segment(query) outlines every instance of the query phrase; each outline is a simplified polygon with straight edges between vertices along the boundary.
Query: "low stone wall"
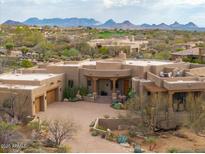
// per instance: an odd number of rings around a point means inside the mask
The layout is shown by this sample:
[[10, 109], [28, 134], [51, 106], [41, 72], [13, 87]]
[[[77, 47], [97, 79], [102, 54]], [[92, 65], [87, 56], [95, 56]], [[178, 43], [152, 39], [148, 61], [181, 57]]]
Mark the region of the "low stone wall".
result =
[[98, 131], [98, 130], [103, 132], [107, 132], [100, 129], [98, 129], [98, 126], [102, 127], [106, 129], [115, 130], [122, 129], [120, 130], [127, 129], [131, 126], [132, 126], [132, 122], [133, 123], [140, 120], [141, 119], [101, 119], [97, 118], [94, 128], [94, 129]]
[[83, 96], [83, 100], [89, 102], [93, 102], [93, 104], [95, 100], [94, 97]]

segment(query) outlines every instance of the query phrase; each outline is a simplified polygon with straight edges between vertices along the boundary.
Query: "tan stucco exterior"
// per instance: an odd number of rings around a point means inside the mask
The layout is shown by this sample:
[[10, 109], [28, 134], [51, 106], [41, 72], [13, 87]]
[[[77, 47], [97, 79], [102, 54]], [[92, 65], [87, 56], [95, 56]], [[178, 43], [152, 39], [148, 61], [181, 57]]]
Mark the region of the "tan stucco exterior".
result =
[[[205, 89], [205, 66], [203, 65], [192, 64], [181, 62], [146, 60], [132, 60], [117, 59], [113, 60], [88, 61], [72, 62], [68, 62], [52, 63], [34, 68], [22, 70], [18, 70], [16, 74], [4, 74], [0, 75], [0, 100], [1, 104], [12, 95], [14, 95], [19, 98], [15, 100], [18, 107], [26, 100], [27, 102], [24, 107], [26, 114], [35, 116], [36, 110], [45, 111], [48, 106], [48, 100], [55, 99], [54, 101], [63, 101], [63, 91], [68, 85], [71, 80], [74, 86], [79, 86], [87, 87], [93, 94], [94, 98], [103, 95], [116, 99], [119, 94], [126, 95], [129, 89], [132, 88], [134, 92], [140, 96], [142, 102], [147, 92], [156, 93], [166, 93], [169, 97], [169, 101], [173, 101], [172, 97], [174, 93], [183, 92], [190, 92], [199, 91], [203, 92]], [[172, 76], [168, 77], [163, 77], [159, 75], [163, 73], [165, 74], [171, 72]], [[35, 105], [40, 101], [40, 107]], [[50, 94], [57, 95], [51, 98]], [[180, 72], [180, 76], [176, 75]], [[52, 93], [47, 93], [52, 90]]]

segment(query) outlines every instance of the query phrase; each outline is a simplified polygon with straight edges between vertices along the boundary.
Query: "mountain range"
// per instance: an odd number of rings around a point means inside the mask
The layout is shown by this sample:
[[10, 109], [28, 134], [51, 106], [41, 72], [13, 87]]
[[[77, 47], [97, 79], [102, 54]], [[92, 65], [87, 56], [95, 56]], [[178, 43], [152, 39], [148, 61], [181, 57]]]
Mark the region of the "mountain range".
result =
[[205, 31], [205, 28], [203, 27], [199, 27], [195, 24], [192, 22], [190, 22], [186, 24], [181, 24], [177, 22], [173, 22], [175, 23], [169, 25], [164, 23], [158, 24], [149, 24], [145, 23], [141, 25], [136, 25], [127, 20], [121, 23], [118, 23], [116, 22], [112, 19], [107, 20], [105, 23], [101, 23], [98, 21], [92, 18], [63, 18], [65, 19], [59, 18], [42, 19], [34, 18], [30, 18], [22, 22], [12, 20], [8, 20], [2, 24], [13, 25], [28, 25], [47, 26], [45, 25], [51, 26], [70, 27], [77, 27], [81, 26], [86, 27], [91, 27], [107, 29], [154, 29], [173, 30], [180, 30], [199, 31]]

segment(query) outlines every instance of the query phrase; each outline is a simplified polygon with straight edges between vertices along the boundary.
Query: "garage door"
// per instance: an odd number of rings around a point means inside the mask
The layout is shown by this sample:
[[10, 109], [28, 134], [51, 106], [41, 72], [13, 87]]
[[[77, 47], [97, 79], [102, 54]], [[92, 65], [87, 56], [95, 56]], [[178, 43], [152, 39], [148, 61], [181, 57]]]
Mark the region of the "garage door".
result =
[[54, 89], [47, 92], [47, 103], [48, 105], [53, 103], [56, 102], [57, 98], [56, 93], [56, 89]]
[[40, 97], [37, 97], [35, 100], [35, 113], [37, 113], [41, 111], [41, 101]]

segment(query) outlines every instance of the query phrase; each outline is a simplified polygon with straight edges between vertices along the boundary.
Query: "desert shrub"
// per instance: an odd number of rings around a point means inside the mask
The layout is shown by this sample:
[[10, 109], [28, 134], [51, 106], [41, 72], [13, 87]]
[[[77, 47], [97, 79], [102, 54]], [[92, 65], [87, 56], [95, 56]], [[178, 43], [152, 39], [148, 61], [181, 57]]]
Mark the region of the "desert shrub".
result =
[[110, 57], [107, 55], [102, 55], [101, 58], [104, 59], [108, 59]]
[[156, 144], [157, 138], [154, 136], [149, 136], [145, 138], [145, 143], [149, 144], [149, 150], [152, 151], [153, 151], [156, 146]]
[[109, 51], [107, 47], [102, 47], [99, 49], [99, 53], [105, 55], [109, 53]]
[[65, 146], [61, 146], [57, 147], [57, 151], [56, 149], [55, 153], [71, 153], [71, 147], [67, 145]]
[[81, 97], [82, 96], [86, 96], [88, 93], [88, 89], [85, 87], [80, 87], [79, 89]]
[[100, 134], [98, 132], [94, 130], [95, 131], [92, 131], [91, 135], [94, 136], [98, 136]]
[[187, 119], [188, 123], [186, 125], [188, 126], [192, 129], [197, 133], [204, 133], [205, 131], [205, 106], [204, 95], [197, 96], [197, 97], [190, 94], [191, 95], [188, 95], [186, 103], [186, 109], [188, 113]]
[[12, 103], [11, 99], [7, 99], [3, 101], [3, 106], [2, 104], [3, 108], [5, 108], [11, 109], [13, 107], [13, 103]]
[[178, 153], [180, 150], [176, 148], [172, 147], [173, 148], [170, 148], [166, 151], [169, 153]]
[[46, 153], [46, 151], [41, 148], [35, 148], [30, 147], [26, 148], [24, 151], [23, 149], [24, 153]]
[[115, 102], [111, 104], [111, 107], [117, 110], [124, 109], [125, 108], [123, 104], [119, 102]]
[[33, 67], [33, 63], [29, 60], [25, 59], [26, 60], [22, 60], [20, 63], [20, 66], [26, 68], [28, 68]]
[[0, 121], [0, 144], [6, 144], [10, 142], [12, 136], [15, 132], [15, 127], [16, 129], [15, 125], [7, 123], [8, 122]]
[[117, 139], [116, 136], [112, 133], [106, 135], [106, 140], [107, 140], [111, 141], [116, 142]]
[[129, 90], [127, 96], [128, 99], [135, 97], [135, 92], [130, 89]]
[[76, 97], [78, 90], [78, 88], [76, 87], [67, 87], [66, 89], [65, 87], [64, 94], [64, 98], [66, 98], [70, 100], [74, 99]]
[[119, 144], [122, 143], [126, 143], [128, 141], [128, 137], [123, 135], [121, 135], [117, 137], [117, 141]]
[[63, 121], [56, 120], [49, 122], [49, 130], [51, 139], [55, 144], [57, 146], [61, 145], [62, 142], [66, 139], [71, 139], [71, 138], [76, 130], [76, 128], [74, 124], [70, 121]]
[[72, 49], [65, 49], [63, 52], [63, 56], [68, 57], [75, 57], [79, 55], [79, 51], [76, 49], [74, 48], [70, 48]]
[[128, 133], [129, 136], [132, 137], [136, 137], [137, 135], [137, 133], [135, 129], [130, 129]]
[[97, 129], [104, 130], [102, 131], [107, 131], [107, 128], [103, 127], [105, 126], [97, 125]]
[[48, 126], [48, 123], [45, 121], [39, 122], [41, 121], [36, 120], [38, 121], [32, 121], [28, 123], [28, 126], [30, 129], [38, 131], [38, 132], [42, 130], [47, 130]]
[[31, 141], [27, 143], [27, 145], [28, 147], [37, 148], [43, 145], [41, 143], [39, 140], [31, 140]]
[[56, 147], [56, 145], [54, 141], [48, 138], [47, 140], [46, 138], [46, 140], [42, 142], [45, 147]]

